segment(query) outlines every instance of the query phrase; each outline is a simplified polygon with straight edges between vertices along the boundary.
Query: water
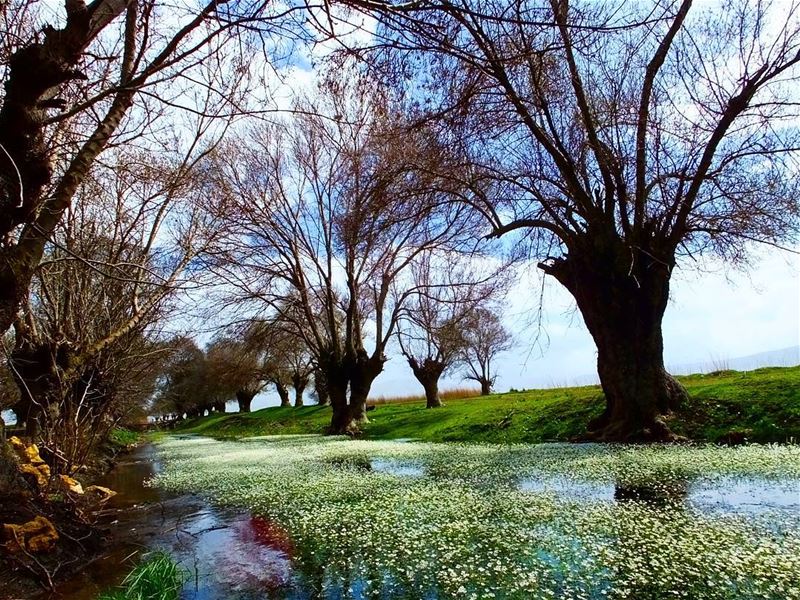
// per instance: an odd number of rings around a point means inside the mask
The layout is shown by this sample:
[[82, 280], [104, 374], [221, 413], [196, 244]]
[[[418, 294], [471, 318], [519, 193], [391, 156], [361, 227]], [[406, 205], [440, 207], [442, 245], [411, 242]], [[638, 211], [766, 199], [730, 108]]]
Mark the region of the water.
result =
[[370, 462], [372, 471], [404, 477], [422, 477], [424, 474], [424, 468], [416, 464], [399, 461], [380, 458], [373, 458]]
[[704, 514], [732, 514], [755, 515], [777, 511], [800, 512], [800, 481], [795, 479], [777, 481], [759, 477], [743, 476], [730, 476], [696, 480], [689, 482], [683, 480], [647, 483], [633, 486], [604, 481], [592, 481], [569, 477], [540, 474], [522, 479], [518, 486], [520, 490], [533, 493], [549, 493], [566, 500], [581, 502], [603, 502], [644, 501], [670, 503]]
[[[392, 583], [401, 573], [380, 559], [407, 548], [408, 541], [392, 531], [377, 539], [384, 545], [364, 554], [364, 563], [344, 569], [323, 560], [323, 567], [309, 563], [308, 547], [299, 549], [278, 523], [235, 508], [220, 508], [197, 494], [170, 494], [142, 483], [163, 471], [155, 447], [143, 446], [122, 460], [101, 484], [120, 492], [102, 512], [101, 521], [108, 527], [112, 540], [107, 553], [63, 585], [51, 597], [87, 600], [118, 584], [148, 550], [161, 549], [170, 553], [189, 575], [181, 597], [188, 600], [271, 598], [367, 598], [365, 578], [386, 582], [384, 597], [450, 598], [458, 596], [427, 586], [432, 576], [415, 589], [413, 579]], [[689, 514], [753, 517], [800, 514], [800, 480], [750, 475], [716, 475], [658, 479], [649, 483], [625, 484], [609, 478], [585, 478], [570, 470], [557, 474], [519, 463], [519, 450], [441, 445], [420, 447], [420, 455], [409, 459], [413, 449], [381, 455], [381, 443], [337, 442], [300, 436], [281, 439], [252, 439], [249, 444], [212, 442], [198, 452], [199, 461], [212, 454], [221, 458], [212, 482], [230, 477], [242, 482], [234, 473], [246, 473], [254, 492], [269, 484], [264, 469], [297, 469], [297, 480], [304, 484], [340, 471], [339, 477], [371, 481], [361, 510], [375, 510], [362, 524], [381, 532], [382, 512], [398, 504], [387, 501], [393, 490], [436, 482], [469, 486], [471, 481], [482, 490], [512, 488], [533, 496], [542, 495], [581, 506], [644, 503], [658, 511], [662, 505]], [[550, 557], [556, 569], [565, 556], [582, 556], [587, 552], [561, 523], [544, 522], [530, 527], [551, 528], [555, 547], [540, 546], [539, 559]], [[455, 512], [440, 523], [435, 500], [427, 506], [436, 506], [413, 536], [431, 534], [431, 543], [438, 543], [449, 523], [470, 515], [470, 509]], [[581, 461], [613, 450], [569, 446], [555, 449]], [[292, 496], [294, 502], [309, 502], [308, 515], [325, 510], [313, 493], [307, 498]], [[286, 456], [276, 463], [266, 462], [263, 453], [278, 452]], [[339, 526], [342, 513], [330, 514], [332, 531]], [[185, 442], [172, 442], [171, 452], [180, 452]], [[188, 469], [211, 468], [206, 462], [193, 464]], [[443, 505], [451, 500], [445, 493], [435, 497]], [[607, 583], [599, 582], [591, 595], [596, 596]], [[326, 444], [338, 449], [332, 455], [324, 453]], [[301, 465], [316, 461], [311, 472]], [[787, 518], [788, 528], [797, 521]], [[413, 521], [416, 510], [406, 516]], [[342, 451], [353, 448], [352, 456]], [[501, 534], [498, 544], [506, 542]]]
[[295, 586], [291, 559], [292, 543], [278, 526], [264, 519], [238, 511], [219, 509], [197, 495], [172, 495], [143, 484], [162, 469], [155, 448], [146, 444], [127, 456], [99, 483], [118, 492], [99, 515], [100, 522], [108, 528], [111, 541], [105, 554], [57, 588], [54, 593], [44, 594], [41, 598], [62, 598], [70, 600], [93, 600], [99, 594], [119, 584], [146, 552], [158, 549], [168, 551], [189, 575], [180, 598], [191, 600], [269, 598], [280, 592], [280, 598]]

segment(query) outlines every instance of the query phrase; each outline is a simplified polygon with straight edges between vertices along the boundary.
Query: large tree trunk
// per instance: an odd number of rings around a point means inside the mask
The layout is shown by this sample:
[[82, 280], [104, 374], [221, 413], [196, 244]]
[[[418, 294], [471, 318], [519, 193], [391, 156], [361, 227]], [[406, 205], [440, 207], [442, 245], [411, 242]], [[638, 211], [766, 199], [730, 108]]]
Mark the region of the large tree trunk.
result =
[[329, 429], [329, 433], [336, 435], [341, 435], [346, 434], [350, 431], [351, 419], [347, 398], [348, 385], [347, 378], [336, 373], [332, 373], [330, 369], [326, 372], [326, 377], [328, 384], [328, 389], [332, 411], [331, 423]]
[[281, 381], [274, 382], [280, 398], [280, 407], [291, 407], [291, 403], [289, 394], [288, 389]]
[[639, 252], [635, 256], [619, 242], [587, 252], [573, 252], [553, 265], [545, 266], [545, 271], [554, 276], [572, 293], [598, 349], [598, 372], [606, 400], [606, 408], [602, 415], [588, 425], [589, 438], [604, 441], [642, 442], [671, 441], [676, 438], [663, 419], [687, 397], [682, 386], [666, 372], [663, 361], [662, 321], [669, 294], [669, 282], [674, 259], [656, 260], [657, 252]]
[[247, 413], [251, 412], [251, 404], [253, 399], [256, 394], [249, 390], [239, 390], [236, 392], [236, 396], [239, 408], [239, 412], [243, 413]]
[[[343, 434], [352, 435], [359, 433], [361, 426], [368, 422], [367, 413], [367, 400], [372, 383], [382, 370], [384, 361], [383, 357], [369, 357], [363, 350], [352, 360], [350, 365], [346, 365], [338, 372], [326, 372], [333, 411], [330, 429], [330, 433], [339, 435]], [[349, 378], [349, 399], [347, 395], [347, 384]]]
[[481, 387], [481, 396], [487, 396], [491, 394], [491, 381], [487, 378], [483, 377], [478, 379]]
[[325, 406], [330, 404], [330, 399], [325, 374], [320, 368], [315, 368], [314, 373], [314, 388], [318, 405]]
[[442, 407], [443, 404], [439, 395], [438, 383], [438, 379], [434, 379], [423, 383], [426, 399], [426, 408], [435, 408]]
[[408, 361], [417, 380], [422, 384], [425, 391], [426, 401], [426, 408], [437, 408], [443, 406], [439, 395], [438, 382], [444, 370], [445, 364], [427, 357], [421, 364], [413, 357], [408, 357]]
[[69, 348], [64, 344], [37, 344], [28, 340], [23, 329], [18, 327], [16, 345], [11, 356], [13, 367], [12, 372], [19, 391], [19, 400], [15, 407], [15, 411], [25, 423], [25, 434], [32, 439], [38, 438], [42, 431], [43, 414], [58, 397], [61, 370], [69, 365], [70, 355]]
[[226, 401], [218, 401], [213, 403], [213, 409], [217, 412], [221, 413], [225, 413], [226, 411]]

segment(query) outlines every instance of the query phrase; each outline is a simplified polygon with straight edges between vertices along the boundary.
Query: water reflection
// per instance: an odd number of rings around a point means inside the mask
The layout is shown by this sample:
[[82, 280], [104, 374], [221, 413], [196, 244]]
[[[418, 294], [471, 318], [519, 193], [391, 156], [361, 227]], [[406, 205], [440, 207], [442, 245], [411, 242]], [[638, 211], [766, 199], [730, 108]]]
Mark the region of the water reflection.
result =
[[176, 559], [190, 572], [191, 577], [181, 597], [199, 600], [222, 598], [247, 598], [259, 591], [269, 595], [291, 583], [292, 571], [288, 537], [281, 533], [276, 526], [262, 519], [241, 515], [222, 514], [216, 511], [206, 511], [200, 517], [183, 524], [168, 548]]
[[690, 484], [689, 505], [702, 512], [730, 512], [756, 514], [769, 510], [782, 510], [800, 512], [800, 480], [772, 481], [761, 478], [741, 477], [722, 477], [724, 478], [696, 480]]
[[583, 480], [570, 477], [542, 474], [522, 479], [517, 486], [519, 490], [534, 493], [550, 493], [561, 499], [580, 502], [646, 502], [661, 506], [668, 505], [685, 507], [701, 513], [759, 514], [776, 510], [800, 511], [800, 480], [777, 481], [758, 477], [743, 476], [735, 477], [731, 476], [691, 481], [666, 478], [662, 480], [654, 479], [648, 482], [616, 482]]
[[190, 575], [181, 595], [183, 599], [197, 600], [290, 597], [299, 592], [292, 568], [293, 545], [287, 534], [275, 524], [265, 519], [238, 512], [220, 510], [201, 497], [194, 495], [168, 495], [156, 488], [146, 487], [142, 484], [161, 470], [154, 447], [144, 446], [122, 460], [100, 483], [119, 492], [98, 516], [107, 528], [112, 541], [106, 554], [59, 587], [54, 594], [41, 596], [74, 600], [93, 600], [100, 593], [118, 585], [143, 555], [152, 550], [159, 549], [169, 552]]
[[646, 502], [655, 506], [680, 506], [688, 496], [688, 482], [681, 480], [667, 480], [665, 481], [657, 481], [637, 483], [631, 483], [619, 482], [615, 484], [614, 499], [618, 502], [632, 501], [637, 502]]
[[381, 458], [373, 458], [371, 461], [371, 469], [376, 472], [405, 477], [422, 477], [425, 473], [424, 469], [420, 466], [412, 463], [396, 460], [392, 460]]

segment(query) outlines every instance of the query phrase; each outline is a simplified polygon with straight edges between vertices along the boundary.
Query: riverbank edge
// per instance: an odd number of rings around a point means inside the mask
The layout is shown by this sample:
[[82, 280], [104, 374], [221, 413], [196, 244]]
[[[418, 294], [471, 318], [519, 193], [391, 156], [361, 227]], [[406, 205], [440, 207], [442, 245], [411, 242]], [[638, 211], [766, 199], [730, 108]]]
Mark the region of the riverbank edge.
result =
[[[48, 499], [26, 494], [0, 495], [1, 516], [0, 523], [21, 523], [38, 514], [46, 516], [70, 546], [69, 551], [73, 555], [69, 570], [61, 569], [61, 552], [35, 557], [35, 569], [27, 569], [18, 562], [12, 554], [0, 550], [0, 572], [10, 579], [0, 578], [0, 600], [12, 600], [35, 597], [48, 592], [48, 587], [54, 587], [102, 556], [111, 542], [104, 527], [95, 520], [86, 520], [60, 498]], [[82, 471], [75, 477], [85, 486], [96, 484], [114, 468], [121, 457], [131, 453], [140, 445], [148, 442], [147, 435], [125, 430], [125, 435], [113, 435], [100, 446]], [[70, 535], [78, 530], [80, 536]], [[63, 536], [67, 530], [71, 534]]]
[[[580, 438], [589, 420], [601, 412], [605, 401], [599, 386], [578, 387], [517, 391], [459, 400], [450, 400], [443, 408], [425, 409], [423, 400], [418, 404], [383, 404], [368, 413], [370, 421], [361, 432], [364, 439], [383, 440], [405, 438], [434, 442], [524, 443], [565, 442]], [[744, 443], [783, 443], [800, 441], [800, 366], [764, 368], [746, 372], [724, 371], [678, 377], [689, 393], [689, 400], [669, 418], [672, 430], [696, 442], [739, 444]], [[186, 421], [171, 431], [175, 433], [192, 433], [227, 439], [264, 435], [302, 434], [322, 434], [330, 421], [330, 407], [310, 406], [298, 408], [271, 407], [248, 413], [215, 414]]]

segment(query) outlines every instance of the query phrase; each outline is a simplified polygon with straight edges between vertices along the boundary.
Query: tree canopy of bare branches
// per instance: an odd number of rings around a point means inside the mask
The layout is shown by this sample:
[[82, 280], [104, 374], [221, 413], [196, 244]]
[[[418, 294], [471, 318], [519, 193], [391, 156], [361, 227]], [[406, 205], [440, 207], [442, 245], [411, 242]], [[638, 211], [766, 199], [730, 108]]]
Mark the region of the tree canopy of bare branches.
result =
[[[270, 3], [229, 3], [218, 0], [180, 7], [164, 5], [160, 0], [129, 2], [122, 0], [68, 0], [61, 6], [26, 0], [13, 0], [0, 11], [4, 36], [0, 49], [0, 73], [4, 82], [0, 108], [0, 331], [5, 332], [13, 322], [47, 244], [100, 155], [111, 146], [123, 143], [169, 145], [170, 128], [181, 111], [209, 116], [240, 114], [244, 111], [243, 95], [249, 81], [246, 56], [228, 51], [248, 45], [238, 35], [244, 25], [259, 21], [261, 31], [269, 31], [268, 23], [284, 21], [292, 10], [272, 9]], [[284, 27], [281, 34], [288, 35], [291, 28]], [[167, 124], [160, 117], [169, 112]]]
[[29, 436], [42, 433], [45, 443], [57, 448], [75, 466], [124, 414], [119, 409], [123, 400], [126, 406], [141, 406], [152, 391], [159, 361], [166, 352], [159, 335], [177, 291], [193, 278], [191, 263], [212, 241], [216, 230], [206, 214], [193, 207], [191, 155], [115, 150], [109, 153], [106, 165], [96, 165], [77, 191], [77, 200], [55, 229], [34, 274], [30, 292], [14, 324], [13, 348], [6, 349], [8, 362], [20, 388], [20, 400], [14, 408], [19, 420], [25, 422]]
[[504, 264], [493, 264], [481, 269], [481, 261], [468, 259], [460, 261], [458, 256], [445, 256], [443, 261], [432, 260], [428, 256], [412, 267], [412, 276], [418, 291], [410, 297], [398, 321], [397, 332], [398, 343], [414, 374], [425, 390], [427, 408], [434, 408], [442, 406], [438, 391], [439, 378], [463, 360], [469, 343], [479, 332], [471, 330], [476, 327], [475, 311], [499, 300], [504, 294], [508, 282], [509, 266]]
[[476, 381], [481, 387], [481, 395], [490, 395], [497, 376], [493, 363], [499, 354], [512, 348], [513, 342], [513, 337], [504, 326], [497, 313], [486, 307], [479, 307], [470, 313], [464, 325], [464, 337], [459, 358], [466, 379]]
[[591, 437], [608, 440], [665, 440], [673, 437], [662, 417], [686, 395], [664, 368], [661, 322], [669, 297], [670, 277], [679, 260], [709, 251], [732, 261], [744, 259], [751, 240], [777, 246], [794, 244], [798, 232], [797, 82], [800, 59], [800, 9], [797, 4], [739, 1], [695, 8], [691, 0], [633, 3], [608, 0], [602, 2], [460, 0], [439, 5], [367, 3], [382, 23], [373, 51], [389, 60], [375, 62], [405, 87], [412, 86], [429, 114], [470, 156], [468, 174], [486, 182], [472, 206], [484, 216], [494, 236], [521, 235], [542, 270], [570, 291], [598, 348], [598, 369], [607, 403], [603, 416], [589, 425]]
[[313, 104], [304, 105], [300, 114], [276, 126], [259, 129], [220, 156], [218, 189], [211, 195], [213, 205], [228, 214], [230, 235], [216, 270], [247, 300], [254, 301], [265, 311], [274, 311], [304, 339], [318, 370], [323, 374], [333, 409], [332, 432], [348, 432], [366, 419], [366, 398], [373, 381], [383, 369], [386, 348], [393, 335], [403, 306], [418, 289], [411, 276], [411, 267], [428, 255], [461, 248], [474, 232], [476, 220], [465, 206], [451, 201], [462, 190], [442, 176], [448, 156], [437, 139], [426, 128], [410, 128], [399, 103], [380, 88], [344, 78], [328, 81]]

